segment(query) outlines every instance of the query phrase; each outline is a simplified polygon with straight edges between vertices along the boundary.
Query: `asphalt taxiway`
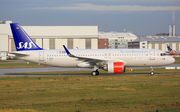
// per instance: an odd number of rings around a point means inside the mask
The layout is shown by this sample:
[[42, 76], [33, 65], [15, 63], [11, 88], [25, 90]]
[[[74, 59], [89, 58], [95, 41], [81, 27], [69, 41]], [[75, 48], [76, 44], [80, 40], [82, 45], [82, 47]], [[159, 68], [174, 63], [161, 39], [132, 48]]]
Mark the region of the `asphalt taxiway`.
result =
[[[5, 76], [25, 76], [23, 75], [3, 75], [6, 73], [21, 73], [36, 72], [45, 72], [60, 71], [78, 71], [82, 70], [80, 71], [84, 70], [82, 71], [87, 70], [92, 70], [88, 68], [68, 68], [52, 67], [46, 67], [44, 68], [14, 68], [0, 69], [0, 77]], [[180, 67], [180, 64], [173, 64], [166, 66], [152, 67], [154, 68], [158, 68], [173, 67]], [[129, 67], [127, 68], [134, 69], [149, 69], [149, 67]], [[102, 75], [138, 75], [136, 74], [99, 74]], [[83, 76], [81, 75], [85, 76], [89, 75], [89, 76], [92, 74], [73, 75], [74, 74], [70, 75], [67, 76], [71, 76]], [[32, 75], [33, 76], [59, 76], [57, 75]], [[143, 75], [150, 75], [148, 74], [140, 74]], [[28, 75], [28, 76], [32, 76], [30, 75]], [[63, 76], [62, 74], [61, 76]], [[66, 76], [68, 75], [64, 75]]]

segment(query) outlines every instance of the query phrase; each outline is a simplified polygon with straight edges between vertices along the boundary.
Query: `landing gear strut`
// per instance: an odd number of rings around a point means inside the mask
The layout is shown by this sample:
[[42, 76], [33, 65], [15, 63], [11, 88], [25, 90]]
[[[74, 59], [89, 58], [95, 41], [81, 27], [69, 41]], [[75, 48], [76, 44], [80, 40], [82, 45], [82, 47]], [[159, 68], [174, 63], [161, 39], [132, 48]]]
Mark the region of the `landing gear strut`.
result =
[[99, 70], [98, 72], [99, 66], [95, 65], [94, 64], [94, 69], [91, 73], [92, 77], [93, 76], [99, 75]]
[[151, 66], [150, 69], [151, 70], [150, 73], [152, 75], [154, 75], [153, 68]]

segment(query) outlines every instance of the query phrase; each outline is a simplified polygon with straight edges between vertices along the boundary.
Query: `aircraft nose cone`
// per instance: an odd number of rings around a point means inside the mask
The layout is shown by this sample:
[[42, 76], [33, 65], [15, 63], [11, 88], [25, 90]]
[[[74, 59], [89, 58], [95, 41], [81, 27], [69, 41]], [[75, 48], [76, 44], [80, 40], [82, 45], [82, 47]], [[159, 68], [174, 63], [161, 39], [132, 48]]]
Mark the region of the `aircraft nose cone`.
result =
[[171, 58], [169, 59], [170, 63], [174, 63], [175, 61], [175, 59], [173, 58]]

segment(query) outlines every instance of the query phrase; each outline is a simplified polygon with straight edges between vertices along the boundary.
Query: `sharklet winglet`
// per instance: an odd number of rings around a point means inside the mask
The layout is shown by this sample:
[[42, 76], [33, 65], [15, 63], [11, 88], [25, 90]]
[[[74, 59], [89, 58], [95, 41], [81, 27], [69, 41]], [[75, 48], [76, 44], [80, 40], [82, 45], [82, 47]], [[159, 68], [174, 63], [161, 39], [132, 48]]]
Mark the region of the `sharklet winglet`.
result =
[[64, 44], [63, 46], [68, 56], [73, 56], [65, 46]]

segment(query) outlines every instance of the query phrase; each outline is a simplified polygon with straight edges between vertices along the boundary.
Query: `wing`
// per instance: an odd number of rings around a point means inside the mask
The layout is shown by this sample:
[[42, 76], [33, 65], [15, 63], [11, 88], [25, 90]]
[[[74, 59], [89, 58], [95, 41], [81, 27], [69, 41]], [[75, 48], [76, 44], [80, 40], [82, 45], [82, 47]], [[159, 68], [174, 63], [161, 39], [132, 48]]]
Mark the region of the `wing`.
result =
[[69, 51], [65, 46], [64, 44], [63, 46], [68, 56], [73, 58], [77, 58], [77, 61], [88, 62], [93, 65], [98, 65], [100, 67], [104, 67], [107, 63], [114, 62], [120, 62], [120, 60], [107, 60], [99, 59], [84, 57], [79, 57], [74, 55], [69, 52]]

